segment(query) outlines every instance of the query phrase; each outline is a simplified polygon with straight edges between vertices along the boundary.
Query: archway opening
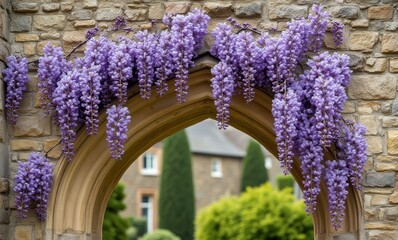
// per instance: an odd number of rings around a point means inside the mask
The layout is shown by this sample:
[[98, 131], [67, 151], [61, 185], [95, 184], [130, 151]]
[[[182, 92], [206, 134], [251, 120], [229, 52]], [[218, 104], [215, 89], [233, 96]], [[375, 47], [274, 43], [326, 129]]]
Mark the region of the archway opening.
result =
[[[48, 208], [48, 219], [46, 223], [46, 233], [49, 239], [57, 239], [60, 235], [82, 236], [86, 239], [100, 239], [104, 212], [111, 193], [123, 174], [132, 163], [136, 159], [145, 151], [156, 143], [178, 131], [208, 118], [215, 119], [215, 111], [210, 84], [211, 74], [209, 69], [214, 64], [213, 60], [204, 59], [198, 63], [196, 68], [190, 73], [188, 98], [184, 104], [178, 104], [172, 87], [164, 97], [153, 97], [148, 100], [142, 100], [139, 95], [138, 88], [134, 87], [130, 93], [127, 105], [132, 115], [132, 121], [129, 127], [128, 138], [125, 147], [126, 151], [122, 161], [111, 161], [105, 138], [106, 123], [104, 113], [101, 114], [98, 135], [87, 137], [82, 129], [79, 134], [76, 143], [76, 157], [71, 163], [62, 160], [57, 163], [54, 174], [55, 178]], [[277, 155], [271, 108], [272, 96], [265, 89], [256, 89], [254, 101], [248, 104], [240, 96], [232, 99], [230, 125], [252, 137], [269, 150], [273, 155]], [[318, 201], [318, 210], [313, 216], [315, 239], [327, 239], [334, 235], [341, 233], [349, 233], [360, 234], [362, 226], [362, 211], [359, 193], [350, 186], [347, 200], [347, 207], [345, 219], [341, 229], [336, 232], [330, 224], [327, 203], [326, 186], [322, 183], [321, 192]], [[299, 184], [302, 179], [299, 162], [296, 158], [293, 164], [292, 175]]]

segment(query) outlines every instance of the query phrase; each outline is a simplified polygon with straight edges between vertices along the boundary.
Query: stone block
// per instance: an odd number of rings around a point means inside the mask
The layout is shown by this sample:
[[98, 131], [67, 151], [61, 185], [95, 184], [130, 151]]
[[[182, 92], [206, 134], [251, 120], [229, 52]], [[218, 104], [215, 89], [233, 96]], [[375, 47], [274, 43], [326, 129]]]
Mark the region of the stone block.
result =
[[391, 204], [398, 204], [398, 191], [395, 192], [390, 196], [389, 201]]
[[66, 17], [63, 15], [34, 15], [33, 18], [33, 26], [36, 30], [51, 31], [58, 31], [63, 29], [65, 25], [66, 21]]
[[363, 114], [371, 114], [371, 113], [380, 111], [381, 107], [381, 104], [379, 102], [369, 101], [365, 102], [358, 102], [357, 107], [357, 109], [358, 113]]
[[61, 3], [61, 11], [64, 12], [68, 12], [73, 10], [74, 5], [70, 3]]
[[43, 5], [42, 3], [42, 8], [43, 12], [54, 12], [59, 11], [61, 7], [60, 3], [44, 3]]
[[33, 230], [33, 226], [26, 226], [20, 225], [15, 227], [15, 231], [14, 235], [15, 239], [22, 240], [32, 240]]
[[382, 53], [398, 53], [398, 34], [396, 33], [385, 33], [382, 35], [381, 42], [381, 49]]
[[98, 6], [98, 4], [97, 0], [84, 0], [83, 3], [83, 8], [88, 9], [96, 9]]
[[398, 230], [398, 225], [394, 222], [390, 222], [387, 221], [383, 222], [371, 222], [365, 223], [365, 229], [369, 229], [382, 230]]
[[303, 17], [307, 17], [308, 13], [308, 7], [306, 6], [285, 5], [284, 5], [280, 5], [269, 9], [269, 19], [273, 20], [276, 19], [291, 19]]
[[367, 131], [366, 130], [366, 135], [376, 135], [378, 132], [378, 125], [379, 125], [375, 115], [362, 115], [360, 116], [359, 117], [359, 122], [360, 122], [366, 127]]
[[369, 20], [365, 19], [357, 19], [359, 20], [355, 20], [351, 22], [351, 26], [355, 28], [367, 28], [369, 25]]
[[398, 222], [398, 207], [390, 207], [385, 209], [386, 217], [387, 220], [394, 221]]
[[378, 40], [378, 35], [380, 35], [376, 32], [368, 32], [363, 31], [359, 32], [352, 32], [350, 35], [349, 42], [350, 50], [357, 50], [361, 51], [368, 52], [372, 51], [373, 47], [374, 47]]
[[389, 71], [393, 73], [397, 73], [398, 71], [398, 58], [391, 58], [390, 61], [390, 66]]
[[32, 17], [27, 15], [19, 14], [13, 14], [11, 20], [11, 24], [10, 24], [12, 33], [13, 32], [27, 32], [31, 31], [32, 21]]
[[19, 33], [15, 34], [15, 41], [18, 42], [28, 42], [37, 41], [39, 40], [39, 36], [35, 34], [27, 33]]
[[370, 230], [368, 234], [369, 236], [368, 240], [394, 240], [398, 239], [398, 232], [393, 231], [377, 230]]
[[19, 13], [34, 13], [38, 11], [39, 9], [39, 5], [38, 3], [24, 2], [16, 2], [16, 1], [12, 3], [12, 7], [14, 12]]
[[368, 18], [372, 20], [389, 20], [392, 18], [394, 9], [393, 8], [391, 5], [384, 5], [380, 6], [373, 6], [368, 8]]
[[380, 195], [376, 195], [372, 197], [371, 201], [371, 205], [374, 206], [380, 206], [387, 205], [388, 203], [388, 197], [386, 196]]
[[40, 117], [36, 115], [37, 116], [19, 116], [17, 123], [13, 128], [14, 137], [15, 136], [28, 136], [35, 137], [39, 136], [50, 135], [51, 131], [51, 125], [50, 118], [46, 118]]
[[146, 16], [148, 11], [147, 9], [131, 9], [133, 10], [127, 9], [129, 10], [125, 10], [125, 15], [126, 15], [128, 20], [133, 21], [142, 21], [146, 20]]
[[[64, 43], [63, 47], [65, 52], [69, 52], [78, 44], [86, 40], [85, 37], [86, 30], [80, 30], [78, 31], [68, 31], [64, 32], [62, 39], [64, 42]], [[85, 51], [83, 50], [85, 49], [81, 48], [75, 51], [80, 52]]]
[[387, 68], [387, 59], [385, 58], [375, 58], [371, 57], [366, 60], [365, 71], [373, 73], [379, 73], [384, 72]]
[[53, 39], [59, 39], [61, 36], [61, 34], [57, 32], [50, 32], [46, 33], [42, 33], [40, 34], [40, 38], [44, 40]]
[[28, 140], [24, 139], [24, 140], [19, 139], [17, 140], [12, 140], [11, 143], [11, 149], [15, 151], [20, 150], [41, 150], [42, 148], [42, 143], [41, 141], [33, 140]]
[[374, 154], [381, 153], [383, 150], [383, 145], [381, 139], [381, 137], [377, 136], [367, 136], [366, 139], [368, 145], [367, 149], [367, 153], [369, 154], [376, 153]]
[[191, 4], [190, 2], [169, 2], [165, 3], [165, 9], [166, 13], [177, 14], [184, 14], [188, 12], [190, 8]]
[[356, 240], [358, 239], [356, 235], [357, 234], [341, 234], [333, 236], [333, 240]]
[[387, 145], [388, 153], [393, 154], [398, 154], [398, 130], [391, 130], [387, 131], [387, 137], [388, 135], [387, 141]]
[[101, 8], [103, 9], [98, 9], [95, 14], [95, 19], [101, 21], [112, 21], [116, 19], [117, 17], [122, 15], [122, 9], [118, 8]]
[[90, 20], [92, 16], [92, 14], [90, 10], [76, 10], [78, 11], [73, 11], [68, 18], [68, 20]]
[[83, 28], [94, 27], [96, 25], [96, 21], [94, 20], [82, 20], [80, 21], [75, 21], [74, 26], [76, 28]]
[[164, 9], [162, 4], [161, 3], [157, 3], [149, 7], [148, 14], [148, 18], [151, 19], [162, 19], [164, 15]]
[[[362, 55], [360, 55], [352, 53], [347, 53], [350, 59], [349, 61], [349, 65], [350, 69], [355, 70], [361, 69], [363, 66], [363, 59]], [[346, 42], [348, 41], [343, 41]]]
[[0, 178], [0, 193], [8, 193], [9, 189], [9, 180], [5, 178]]
[[387, 128], [398, 127], [398, 117], [384, 116], [382, 118], [382, 127]]
[[389, 172], [387, 173], [367, 173], [365, 177], [364, 186], [369, 187], [395, 187], [395, 172]]
[[329, 10], [333, 16], [337, 18], [356, 19], [358, 18], [358, 14], [359, 8], [356, 6], [334, 6]]
[[348, 95], [350, 99], [376, 100], [380, 99], [394, 99], [396, 95], [397, 76], [370, 75], [369, 75], [354, 75], [348, 88]]
[[62, 148], [60, 143], [60, 139], [51, 139], [49, 140], [45, 140], [44, 143], [44, 151], [47, 152], [48, 152], [48, 156], [49, 158], [53, 158], [57, 159], [61, 156], [62, 152]]
[[207, 2], [205, 3], [204, 4], [204, 10], [210, 17], [219, 18], [223, 18], [231, 16], [233, 14], [232, 9], [232, 4], [228, 2], [222, 3], [211, 2]]
[[259, 2], [255, 2], [253, 3], [239, 3], [235, 4], [234, 8], [235, 14], [237, 17], [241, 17], [245, 18], [250, 17], [260, 17], [262, 12], [262, 4]]

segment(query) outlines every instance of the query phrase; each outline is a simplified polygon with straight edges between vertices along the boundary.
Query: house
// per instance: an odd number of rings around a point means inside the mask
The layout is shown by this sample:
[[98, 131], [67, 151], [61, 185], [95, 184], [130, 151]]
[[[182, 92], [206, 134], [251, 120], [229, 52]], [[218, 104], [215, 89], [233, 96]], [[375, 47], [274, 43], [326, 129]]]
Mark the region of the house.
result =
[[[205, 120], [186, 129], [192, 155], [192, 163], [195, 193], [195, 201], [196, 211], [218, 200], [224, 196], [240, 194], [240, 185], [242, 168], [242, 164], [249, 137], [236, 129], [230, 128], [226, 131], [218, 129], [215, 120]], [[126, 172], [120, 181], [125, 185], [126, 196], [125, 200], [127, 208], [121, 215], [128, 216], [145, 216], [147, 219], [147, 227], [149, 232], [156, 228], [158, 224], [157, 214], [157, 210], [159, 182], [162, 163], [162, 143], [160, 142], [150, 148], [135, 161]], [[274, 158], [269, 154], [266, 156], [267, 162]]]

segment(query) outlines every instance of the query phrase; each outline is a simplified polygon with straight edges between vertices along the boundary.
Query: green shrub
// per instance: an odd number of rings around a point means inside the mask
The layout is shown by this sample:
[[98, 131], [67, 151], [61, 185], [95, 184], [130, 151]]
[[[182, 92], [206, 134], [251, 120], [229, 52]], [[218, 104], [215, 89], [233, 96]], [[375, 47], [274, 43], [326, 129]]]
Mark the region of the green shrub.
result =
[[313, 239], [313, 227], [311, 217], [307, 215], [303, 201], [295, 201], [290, 188], [280, 191], [273, 189], [269, 183], [267, 183], [257, 188], [249, 188], [239, 197], [230, 197], [222, 199], [215, 203], [200, 211], [196, 219], [196, 228], [195, 237], [199, 240], [251, 240], [256, 239], [279, 240], [302, 240]]
[[294, 187], [294, 180], [293, 176], [289, 175], [278, 175], [276, 181], [277, 179], [277, 185], [279, 190], [281, 190], [289, 187], [293, 189]]
[[194, 223], [195, 209], [194, 190], [192, 172], [191, 153], [187, 137], [185, 131], [181, 131], [165, 139], [163, 146], [163, 159], [161, 176], [160, 181], [159, 210], [159, 228], [169, 230], [184, 240], [192, 240], [194, 233]]
[[176, 235], [171, 232], [167, 230], [161, 229], [159, 229], [151, 233], [146, 234], [141, 240], [180, 240], [180, 238], [176, 236]]
[[247, 187], [254, 187], [259, 186], [264, 183], [268, 181], [268, 173], [265, 167], [265, 160], [263, 152], [261, 148], [261, 145], [253, 140], [250, 140], [246, 152], [243, 162], [243, 170], [241, 184], [241, 192], [244, 192]]
[[137, 240], [144, 235], [147, 231], [147, 227], [146, 218], [144, 217], [132, 217], [128, 220], [130, 220], [131, 226], [128, 230], [127, 228], [127, 235], [129, 240]]

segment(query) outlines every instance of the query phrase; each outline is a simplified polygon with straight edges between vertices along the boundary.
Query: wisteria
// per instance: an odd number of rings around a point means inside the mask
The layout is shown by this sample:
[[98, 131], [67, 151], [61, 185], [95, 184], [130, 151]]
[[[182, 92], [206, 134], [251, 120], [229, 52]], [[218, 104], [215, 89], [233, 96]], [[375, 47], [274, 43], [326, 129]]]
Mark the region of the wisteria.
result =
[[98, 115], [100, 100], [100, 94], [101, 88], [100, 77], [98, 74], [100, 66], [94, 65], [88, 68], [84, 66], [82, 68], [79, 80], [81, 94], [80, 98], [82, 107], [84, 112], [84, 116], [87, 132], [90, 135], [96, 135], [98, 127]]
[[26, 86], [29, 79], [28, 74], [28, 62], [27, 58], [23, 58], [18, 56], [8, 56], [7, 59], [7, 68], [3, 70], [4, 77], [3, 79], [6, 84], [7, 93], [6, 98], [5, 107], [7, 110], [7, 122], [13, 125], [17, 124], [18, 112], [17, 112], [20, 107], [24, 91], [26, 90]]
[[120, 105], [113, 105], [107, 109], [107, 136], [106, 140], [108, 141], [108, 145], [110, 149], [111, 158], [117, 160], [121, 160], [122, 156], [124, 153], [124, 144], [127, 139], [128, 126], [131, 120], [130, 112], [127, 107], [123, 107]]
[[151, 96], [151, 87], [153, 83], [155, 75], [155, 57], [156, 43], [154, 34], [150, 34], [147, 30], [141, 31], [136, 34], [137, 41], [136, 50], [136, 59], [138, 79], [138, 83], [140, 87], [140, 93], [142, 98], [147, 99]]
[[345, 160], [338, 160], [334, 161], [326, 161], [325, 173], [324, 178], [327, 187], [328, 193], [328, 198], [329, 210], [332, 224], [336, 230], [340, 228], [342, 221], [343, 223], [345, 212], [345, 200], [347, 196], [348, 192], [348, 175], [349, 175]]
[[70, 71], [64, 75], [58, 83], [57, 87], [54, 92], [53, 95], [54, 100], [53, 101], [56, 107], [58, 124], [60, 128], [61, 134], [62, 151], [63, 151], [66, 160], [71, 161], [74, 156], [73, 147], [74, 149], [74, 143], [76, 136], [76, 128], [78, 124], [80, 101], [80, 97], [81, 95], [79, 83], [80, 75], [79, 71], [75, 69]]
[[40, 221], [45, 221], [47, 216], [46, 212], [47, 210], [48, 200], [51, 189], [53, 176], [52, 173], [52, 164], [48, 162], [48, 160], [39, 153], [31, 153], [26, 162], [19, 162], [18, 167], [18, 171], [15, 176], [15, 182], [14, 191], [16, 195], [15, 199], [15, 203], [17, 211], [17, 215], [18, 219], [26, 218], [29, 210], [34, 203], [35, 210], [37, 217]]
[[64, 54], [61, 48], [56, 46], [51, 45], [51, 42], [45, 45], [43, 51], [44, 55], [39, 58], [39, 66], [38, 70], [39, 84], [38, 83], [40, 98], [41, 105], [45, 112], [45, 117], [53, 113], [55, 109], [54, 107], [52, 94], [57, 86], [57, 84], [63, 74], [67, 72], [71, 68], [71, 64], [66, 61]]
[[132, 61], [131, 56], [128, 52], [128, 49], [125, 42], [121, 42], [109, 55], [109, 65], [108, 70], [109, 76], [111, 80], [109, 88], [113, 96], [117, 98], [120, 104], [124, 105], [127, 101], [127, 92], [128, 82], [132, 77]]
[[[308, 19], [298, 18], [288, 23], [286, 30], [277, 35], [261, 32], [247, 23], [242, 24], [231, 18], [228, 23], [220, 23], [211, 34], [214, 40], [209, 53], [220, 61], [211, 69], [212, 76], [211, 84], [219, 129], [226, 129], [229, 125], [231, 98], [242, 96], [248, 104], [255, 98], [255, 89], [266, 88], [273, 97], [272, 110], [278, 155], [285, 174], [291, 172], [294, 159], [299, 159], [303, 178], [303, 193], [307, 212], [313, 214], [317, 209], [317, 200], [321, 190], [321, 180], [325, 181], [328, 190], [330, 215], [333, 226], [339, 228], [343, 219], [348, 185], [360, 189], [366, 156], [365, 127], [343, 119], [342, 112], [347, 97], [345, 90], [350, 82], [349, 57], [343, 54], [325, 52], [321, 51], [328, 24], [336, 46], [342, 45], [344, 24], [329, 20], [329, 15], [321, 5], [314, 5]], [[194, 60], [202, 50], [209, 20], [209, 16], [199, 9], [185, 15], [167, 15], [163, 18], [164, 28], [134, 32], [121, 15], [108, 30], [100, 30], [97, 26], [86, 33], [87, 44], [84, 55], [68, 62], [60, 48], [49, 44], [45, 46], [44, 53], [39, 62], [39, 86], [42, 106], [47, 115], [53, 113], [61, 133], [62, 149], [66, 160], [72, 160], [74, 156], [73, 148], [78, 124], [84, 120], [88, 135], [95, 135], [99, 126], [98, 114], [102, 107], [106, 108], [107, 121], [106, 132], [111, 158], [121, 160], [131, 118], [127, 103], [129, 86], [136, 84], [143, 99], [150, 99], [154, 86], [159, 96], [165, 95], [169, 87], [168, 79], [174, 78], [175, 92], [179, 103], [184, 103], [188, 95], [189, 83], [189, 69], [194, 66]], [[12, 56], [4, 73], [7, 86], [6, 106], [9, 112], [9, 122], [15, 125], [17, 112], [27, 79], [27, 60]], [[20, 216], [24, 216], [34, 195], [31, 184], [22, 174], [31, 172], [31, 166], [22, 164], [18, 187], [21, 193], [16, 200]], [[324, 153], [328, 149], [336, 149], [336, 158], [325, 162]], [[107, 37], [110, 31], [128, 32], [125, 36], [120, 36], [114, 41]], [[44, 205], [40, 205], [37, 211], [39, 216], [45, 214]]]
[[332, 24], [331, 32], [333, 35], [333, 39], [335, 46], [339, 46], [342, 45], [343, 42], [344, 26], [342, 23], [335, 21], [333, 21]]

